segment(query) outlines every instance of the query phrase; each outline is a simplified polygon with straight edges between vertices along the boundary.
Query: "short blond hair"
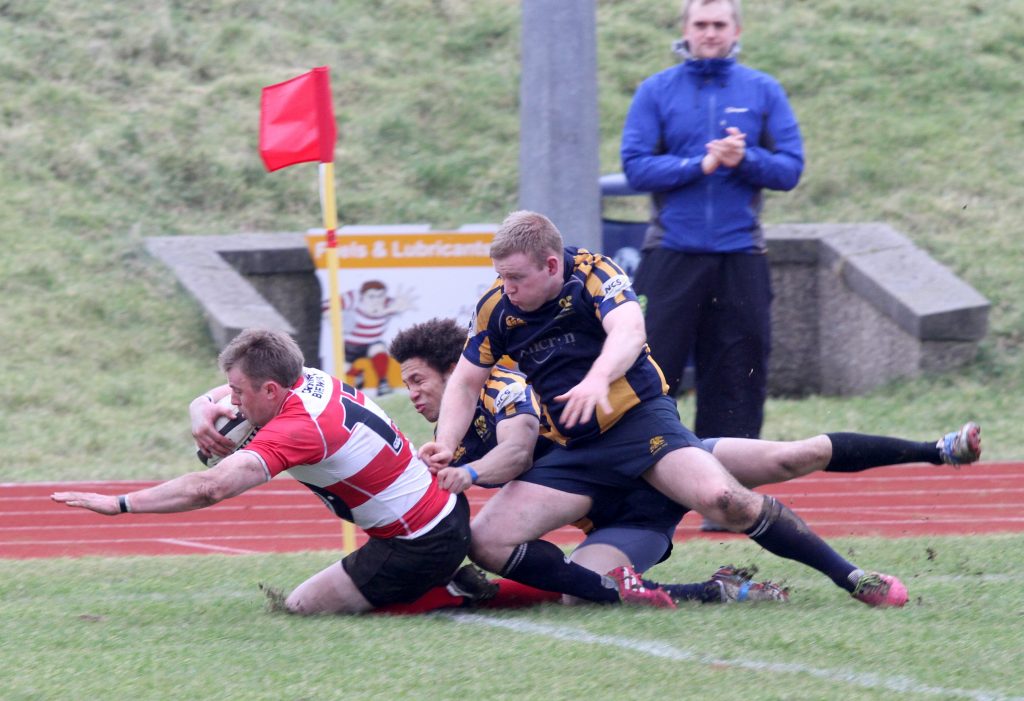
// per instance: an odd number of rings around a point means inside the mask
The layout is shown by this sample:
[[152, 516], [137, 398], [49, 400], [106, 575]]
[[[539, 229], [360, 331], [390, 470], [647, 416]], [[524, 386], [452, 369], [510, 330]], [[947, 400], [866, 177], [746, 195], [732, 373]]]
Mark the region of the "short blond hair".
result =
[[684, 0], [681, 10], [681, 21], [685, 28], [688, 19], [690, 8], [696, 5], [702, 6], [721, 2], [729, 4], [732, 8], [734, 21], [737, 27], [741, 27], [741, 0]]
[[511, 213], [506, 217], [495, 234], [490, 250], [490, 258], [500, 260], [516, 253], [526, 254], [539, 267], [543, 267], [549, 255], [562, 256], [564, 245], [560, 232], [550, 219], [539, 213], [526, 210], [519, 210]]
[[292, 387], [302, 375], [304, 363], [304, 357], [296, 342], [287, 334], [271, 330], [250, 328], [243, 331], [230, 342], [219, 354], [218, 360], [221, 370], [226, 373], [236, 366], [255, 387], [270, 379], [287, 389]]

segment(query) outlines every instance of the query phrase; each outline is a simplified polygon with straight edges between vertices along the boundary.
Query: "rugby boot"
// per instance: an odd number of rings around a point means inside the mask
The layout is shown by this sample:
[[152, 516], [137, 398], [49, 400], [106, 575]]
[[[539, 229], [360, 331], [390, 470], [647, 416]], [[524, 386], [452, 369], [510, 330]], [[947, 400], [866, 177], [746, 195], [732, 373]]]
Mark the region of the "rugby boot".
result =
[[488, 579], [483, 571], [471, 564], [466, 564], [456, 571], [446, 588], [451, 595], [464, 597], [468, 603], [478, 603], [494, 598], [499, 590], [499, 586]]
[[659, 587], [649, 587], [645, 585], [640, 576], [632, 567], [626, 565], [614, 569], [606, 574], [617, 584], [621, 603], [625, 603], [674, 609], [678, 607], [668, 594]]
[[899, 579], [891, 575], [874, 572], [862, 574], [857, 581], [854, 590], [851, 594], [852, 597], [870, 606], [877, 607], [903, 607], [908, 599], [907, 589]]
[[788, 590], [768, 580], [754, 583], [753, 578], [757, 571], [756, 567], [746, 568], [737, 568], [731, 565], [727, 565], [719, 568], [712, 576], [710, 581], [716, 583], [720, 588], [723, 603], [773, 601], [788, 602], [789, 598]]
[[946, 434], [936, 443], [943, 463], [957, 467], [975, 462], [981, 457], [981, 426], [974, 422], [967, 422], [958, 430]]

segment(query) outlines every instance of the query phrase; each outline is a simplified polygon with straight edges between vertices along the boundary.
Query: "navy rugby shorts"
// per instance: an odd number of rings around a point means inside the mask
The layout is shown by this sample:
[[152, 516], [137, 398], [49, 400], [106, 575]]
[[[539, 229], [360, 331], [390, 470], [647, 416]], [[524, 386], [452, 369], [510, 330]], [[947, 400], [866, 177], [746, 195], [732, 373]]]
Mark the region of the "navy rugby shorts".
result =
[[699, 438], [681, 423], [675, 400], [664, 395], [645, 401], [630, 410], [613, 426], [601, 435], [568, 448], [555, 446], [538, 456], [532, 468], [516, 479], [538, 484], [563, 491], [597, 497], [602, 487], [634, 487], [635, 480], [671, 451], [686, 447], [705, 448]]
[[613, 546], [625, 553], [636, 568], [642, 572], [668, 557], [676, 527], [688, 510], [660, 493], [644, 481], [634, 481], [635, 486], [629, 489], [605, 488], [593, 496], [593, 504], [587, 516], [593, 527], [580, 547], [596, 543], [601, 543]]

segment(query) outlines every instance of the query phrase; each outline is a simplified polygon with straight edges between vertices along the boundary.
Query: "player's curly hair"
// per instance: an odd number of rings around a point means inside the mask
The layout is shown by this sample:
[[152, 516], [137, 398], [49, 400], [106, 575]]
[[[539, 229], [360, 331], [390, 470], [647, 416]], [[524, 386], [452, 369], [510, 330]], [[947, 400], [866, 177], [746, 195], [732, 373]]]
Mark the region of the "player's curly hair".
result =
[[451, 318], [433, 318], [400, 331], [391, 342], [389, 348], [389, 355], [401, 364], [411, 358], [420, 358], [430, 367], [439, 373], [444, 374], [458, 361], [467, 338], [467, 330]]

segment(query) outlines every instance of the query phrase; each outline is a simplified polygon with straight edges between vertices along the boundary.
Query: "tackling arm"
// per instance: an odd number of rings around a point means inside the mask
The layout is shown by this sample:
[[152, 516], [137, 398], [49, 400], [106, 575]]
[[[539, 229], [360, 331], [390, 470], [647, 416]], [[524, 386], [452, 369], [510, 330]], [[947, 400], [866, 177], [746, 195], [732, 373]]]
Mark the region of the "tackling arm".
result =
[[432, 469], [438, 469], [448, 464], [452, 458], [454, 451], [470, 426], [480, 392], [490, 374], [490, 368], [475, 365], [461, 356], [448, 380], [442, 398], [434, 441], [424, 444], [418, 454]]
[[646, 341], [646, 333], [642, 311], [638, 303], [631, 301], [620, 305], [607, 313], [601, 321], [607, 335], [600, 353], [581, 382], [564, 394], [554, 397], [554, 401], [566, 401], [566, 406], [561, 415], [562, 423], [568, 428], [589, 420], [598, 405], [606, 413], [612, 413], [612, 408], [608, 400], [609, 386], [616, 380], [624, 375], [637, 359]]
[[479, 459], [458, 467], [446, 467], [437, 471], [438, 482], [441, 487], [457, 494], [469, 488], [474, 483], [467, 468], [472, 468], [478, 474], [477, 481], [486, 485], [501, 485], [516, 478], [532, 466], [533, 454], [539, 431], [539, 420], [534, 415], [521, 414], [498, 422], [496, 429], [496, 446]]

